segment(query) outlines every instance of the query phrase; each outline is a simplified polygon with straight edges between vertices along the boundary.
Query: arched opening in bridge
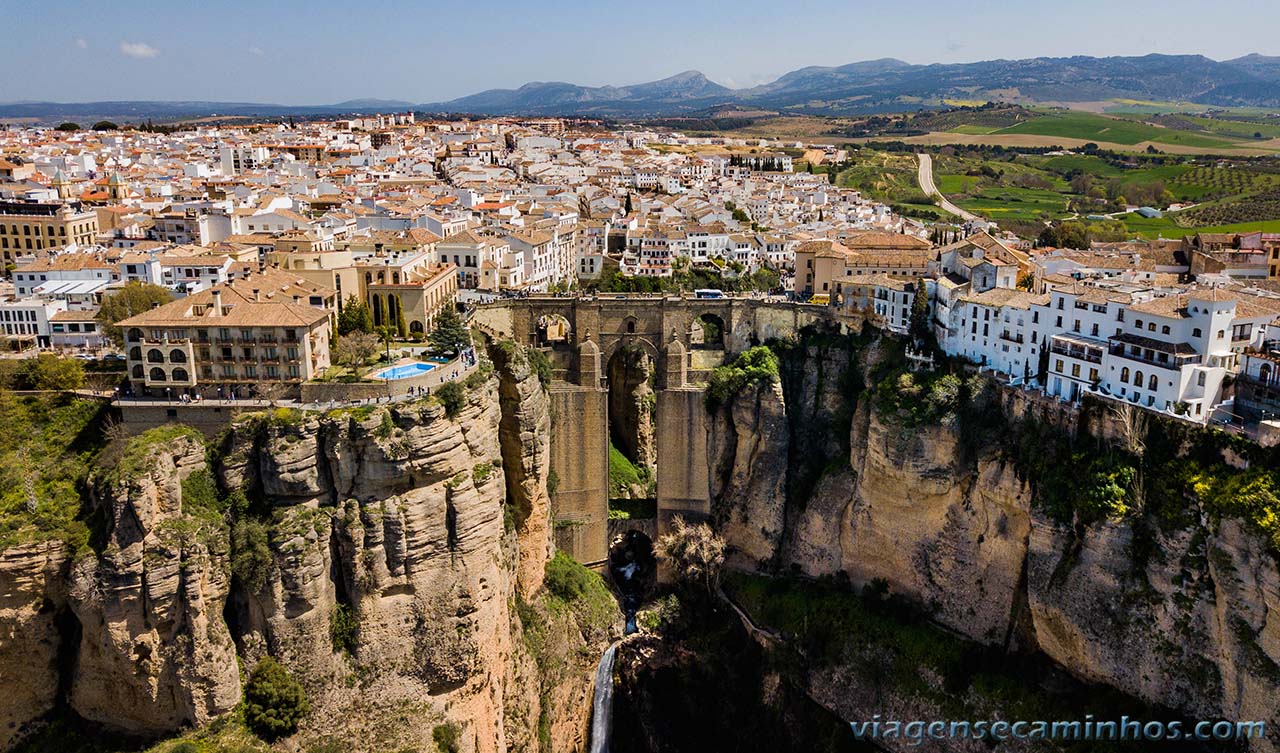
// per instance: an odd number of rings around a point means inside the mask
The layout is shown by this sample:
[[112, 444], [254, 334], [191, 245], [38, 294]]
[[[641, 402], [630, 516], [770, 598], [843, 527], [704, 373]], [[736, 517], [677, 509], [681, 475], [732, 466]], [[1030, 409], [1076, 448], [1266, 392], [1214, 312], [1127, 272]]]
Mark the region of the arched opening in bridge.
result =
[[690, 342], [695, 347], [707, 349], [724, 349], [725, 327], [723, 319], [718, 315], [710, 313], [704, 313], [693, 321], [690, 333]]
[[625, 632], [629, 634], [636, 631], [635, 619], [636, 611], [652, 594], [656, 586], [657, 574], [657, 563], [651, 537], [641, 530], [629, 529], [611, 538], [609, 551], [608, 566], [610, 575], [619, 595], [626, 622]]
[[566, 342], [569, 338], [571, 330], [568, 320], [563, 316], [556, 314], [549, 314], [539, 317], [537, 324], [537, 337], [539, 346], [543, 346]]
[[641, 345], [631, 344], [618, 347], [607, 363], [609, 440], [609, 492], [611, 517], [653, 517], [653, 512], [644, 513], [653, 506], [656, 495], [657, 450], [655, 444], [656, 374], [654, 357]]

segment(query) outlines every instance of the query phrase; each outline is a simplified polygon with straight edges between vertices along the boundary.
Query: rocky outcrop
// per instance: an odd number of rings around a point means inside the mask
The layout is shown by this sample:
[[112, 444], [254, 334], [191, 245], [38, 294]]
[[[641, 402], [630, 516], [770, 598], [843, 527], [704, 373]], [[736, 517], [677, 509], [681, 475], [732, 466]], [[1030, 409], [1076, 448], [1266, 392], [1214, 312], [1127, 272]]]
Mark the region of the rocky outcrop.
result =
[[67, 599], [82, 632], [69, 691], [69, 705], [83, 717], [136, 734], [153, 735], [192, 725], [201, 725], [230, 710], [240, 699], [240, 683], [234, 645], [221, 613], [230, 588], [229, 555], [224, 522], [196, 515], [183, 497], [183, 480], [205, 465], [204, 445], [188, 433], [151, 446], [135, 448], [134, 467], [122, 460], [120, 472], [101, 481], [95, 502], [107, 522], [107, 544], [96, 556], [80, 559], [71, 570]]
[[[237, 621], [247, 657], [264, 651], [280, 658], [303, 679], [316, 698], [308, 732], [317, 736], [340, 734], [345, 722], [343, 708], [373, 699], [379, 714], [410, 706], [417, 709], [417, 722], [370, 735], [384, 744], [422, 742], [443, 719], [461, 725], [468, 750], [506, 750], [503, 702], [512, 652], [510, 604], [516, 589], [518, 552], [513, 530], [504, 530], [506, 484], [497, 380], [492, 381], [469, 392], [467, 405], [452, 419], [436, 402], [424, 401], [373, 410], [307, 417], [295, 423], [245, 423], [230, 437], [224, 476], [229, 485], [261, 489], [265, 505], [275, 509], [271, 543], [276, 565], [266, 584], [240, 601]], [[330, 630], [339, 610], [353, 618], [352, 645], [338, 646]], [[525, 569], [540, 571], [547, 552], [545, 541], [524, 554]], [[523, 470], [544, 468], [534, 446], [531, 458], [519, 457]]]
[[529, 598], [542, 587], [544, 566], [553, 552], [550, 502], [547, 486], [547, 477], [550, 471], [550, 402], [546, 392], [526, 359], [515, 357], [504, 350], [495, 348], [493, 354], [498, 377], [499, 398], [502, 416], [499, 427], [499, 441], [506, 482], [507, 504], [513, 518], [518, 536], [518, 559], [517, 582], [523, 598]]
[[[1145, 700], [1197, 716], [1267, 720], [1270, 728], [1280, 726], [1273, 700], [1280, 687], [1280, 571], [1260, 538], [1235, 521], [1198, 521], [1187, 528], [1150, 533], [1156, 537], [1144, 561], [1134, 557], [1135, 523], [1064, 526], [1039, 507], [1031, 483], [993, 448], [970, 448], [954, 420], [914, 426], [876, 411], [873, 399], [839, 394], [867, 377], [874, 364], [846, 359], [842, 344], [836, 357], [807, 353], [807, 360], [824, 364], [825, 376], [783, 369], [785, 422], [774, 419], [774, 408], [749, 389], [735, 400], [759, 404], [760, 421], [741, 421], [735, 411], [717, 415], [709, 437], [717, 524], [731, 549], [754, 556], [730, 561], [737, 568], [756, 569], [775, 544], [774, 571], [846, 578], [855, 586], [883, 580], [892, 592], [922, 606], [934, 620], [968, 638], [989, 645], [1039, 651], [1080, 678], [1109, 685]], [[804, 495], [780, 502], [779, 483], [794, 491], [803, 459], [831, 446], [830, 423], [818, 422], [836, 399], [845, 399], [851, 411], [847, 463], [826, 462]], [[796, 436], [797, 421], [818, 426], [812, 437]], [[1055, 414], [1044, 419], [1074, 430], [1073, 418]], [[783, 469], [768, 459], [789, 449], [791, 460]], [[786, 526], [781, 536], [771, 533], [782, 507]], [[1054, 406], [1030, 406], [1015, 400], [1020, 415]], [[767, 453], [737, 452], [740, 446], [772, 448]], [[1272, 741], [1255, 743], [1256, 750], [1276, 750]], [[1089, 429], [1106, 437], [1106, 426]]]
[[732, 543], [729, 558], [732, 565], [749, 569], [766, 568], [773, 564], [782, 541], [785, 524], [788, 434], [781, 384], [748, 388], [733, 398], [713, 416], [709, 433], [708, 459], [712, 466], [712, 516], [717, 526]]
[[37, 545], [13, 548], [0, 553], [0, 630], [0, 687], [5, 688], [4, 699], [0, 706], [0, 750], [7, 749], [26, 732], [27, 726], [51, 710], [58, 700], [60, 680], [59, 658], [63, 648], [59, 620], [59, 612], [65, 609], [65, 571], [69, 564], [69, 556], [64, 545], [56, 541]]
[[[434, 727], [450, 722], [461, 728], [461, 751], [537, 750], [539, 722], [547, 719], [567, 750], [585, 733], [593, 658], [579, 656], [596, 650], [571, 630], [540, 658], [565, 668], [559, 692], [545, 692], [513, 604], [537, 598], [552, 540], [547, 494], [549, 415], [546, 392], [522, 357], [500, 365], [494, 376], [466, 381], [466, 402], [456, 417], [432, 399], [319, 414], [280, 409], [240, 418], [210, 454], [195, 432], [169, 426], [135, 439], [94, 481], [90, 510], [103, 523], [96, 549], [73, 562], [60, 544], [8, 550], [0, 554], [0, 671], [14, 690], [0, 705], [0, 750], [8, 747], [36, 719], [62, 702], [86, 719], [135, 735], [158, 736], [208, 722], [233, 708], [241, 698], [241, 669], [270, 654], [306, 686], [313, 709], [298, 732], [297, 745], [342, 738], [354, 752], [430, 746]], [[256, 552], [230, 529], [257, 527], [263, 576], [249, 584], [233, 574], [232, 560]]]

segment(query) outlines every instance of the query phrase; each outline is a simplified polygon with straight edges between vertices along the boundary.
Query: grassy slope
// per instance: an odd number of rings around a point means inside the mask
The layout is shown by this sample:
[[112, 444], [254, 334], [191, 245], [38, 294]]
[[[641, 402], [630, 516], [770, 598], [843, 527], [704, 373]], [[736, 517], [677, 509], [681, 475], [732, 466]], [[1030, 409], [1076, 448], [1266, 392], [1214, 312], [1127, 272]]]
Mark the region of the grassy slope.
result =
[[1030, 134], [1101, 141], [1132, 145], [1145, 141], [1205, 148], [1237, 146], [1238, 142], [1232, 139], [1215, 137], [1160, 127], [1132, 120], [1076, 111], [1059, 111], [993, 132], [997, 135], [1006, 134]]
[[81, 488], [105, 442], [101, 426], [108, 410], [102, 401], [52, 396], [19, 396], [0, 390], [0, 549], [19, 544], [54, 539], [63, 540], [75, 551], [88, 545], [89, 528], [81, 518]]

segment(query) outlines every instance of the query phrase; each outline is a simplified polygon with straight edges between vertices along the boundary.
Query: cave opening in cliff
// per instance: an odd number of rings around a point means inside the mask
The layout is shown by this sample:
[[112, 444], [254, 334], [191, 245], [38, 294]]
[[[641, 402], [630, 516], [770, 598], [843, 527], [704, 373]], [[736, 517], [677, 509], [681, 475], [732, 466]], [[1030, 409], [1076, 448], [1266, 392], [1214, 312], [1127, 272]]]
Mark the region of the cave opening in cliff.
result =
[[77, 665], [83, 632], [81, 622], [69, 605], [64, 605], [55, 608], [53, 604], [46, 600], [41, 608], [42, 612], [53, 611], [53, 624], [58, 637], [57, 670], [58, 674], [57, 699], [60, 704], [68, 703]]
[[[612, 506], [645, 508], [656, 496], [657, 454], [655, 440], [656, 393], [655, 388], [655, 360], [645, 348], [633, 344], [618, 349], [609, 360], [607, 367], [608, 384], [609, 456], [609, 495]], [[638, 517], [650, 517], [638, 509]]]

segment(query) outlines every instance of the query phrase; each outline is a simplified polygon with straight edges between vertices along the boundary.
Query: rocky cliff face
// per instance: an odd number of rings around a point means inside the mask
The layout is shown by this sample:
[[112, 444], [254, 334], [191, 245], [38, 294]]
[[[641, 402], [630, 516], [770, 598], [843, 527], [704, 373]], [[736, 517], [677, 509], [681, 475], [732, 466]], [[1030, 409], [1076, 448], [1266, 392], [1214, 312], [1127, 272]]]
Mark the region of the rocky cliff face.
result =
[[[0, 558], [0, 671], [13, 691], [0, 704], [0, 750], [9, 747], [33, 721], [62, 701], [82, 717], [129, 733], [153, 737], [206, 723], [236, 706], [241, 696], [241, 671], [268, 654], [279, 659], [307, 688], [313, 710], [298, 733], [299, 743], [340, 738], [355, 751], [431, 745], [433, 727], [456, 723], [462, 751], [538, 750], [540, 719], [570, 748], [585, 728], [591, 672], [590, 658], [577, 667], [585, 639], [568, 624], [551, 651], [564, 650], [563, 698], [545, 693], [514, 604], [538, 594], [551, 548], [546, 482], [549, 434], [547, 396], [521, 357], [500, 365], [494, 376], [468, 385], [466, 403], [455, 417], [434, 399], [324, 414], [274, 411], [237, 421], [209, 456], [195, 432], [164, 429], [132, 441], [122, 460], [95, 480], [90, 507], [104, 524], [101, 544], [74, 559], [60, 545], [5, 551]], [[253, 579], [232, 564], [247, 545], [231, 532], [234, 523], [261, 526], [265, 565]], [[241, 502], [217, 502], [214, 489], [243, 491]]]
[[0, 750], [7, 749], [26, 732], [29, 724], [53, 707], [59, 697], [61, 668], [59, 662], [62, 639], [59, 628], [57, 604], [65, 602], [65, 571], [68, 564], [68, 556], [62, 543], [51, 543], [37, 546], [9, 549], [0, 554], [0, 646], [0, 683], [6, 690], [0, 708]]
[[95, 496], [99, 513], [107, 519], [107, 542], [97, 556], [81, 558], [72, 565], [67, 600], [79, 624], [81, 633], [70, 690], [69, 705], [85, 718], [140, 734], [158, 734], [183, 726], [201, 725], [232, 708], [241, 698], [234, 644], [221, 613], [230, 588], [229, 551], [222, 522], [202, 520], [190, 513], [182, 482], [205, 464], [204, 445], [188, 434], [148, 449], [132, 469], [103, 478]]
[[[1280, 684], [1280, 571], [1261, 538], [1235, 521], [1197, 517], [1191, 526], [1157, 531], [1146, 561], [1134, 559], [1134, 523], [1104, 523], [1083, 527], [1062, 525], [1040, 508], [1032, 484], [996, 451], [969, 452], [954, 422], [910, 427], [877, 411], [868, 396], [852, 399], [847, 459], [825, 464], [805, 496], [780, 501], [779, 484], [794, 487], [797, 477], [795, 418], [830, 429], [840, 386], [862, 381], [836, 378], [829, 369], [846, 363], [867, 378], [876, 354], [874, 346], [852, 360], [847, 350], [826, 357], [827, 378], [783, 372], [784, 395], [747, 390], [712, 425], [714, 516], [742, 568], [846, 577], [856, 586], [883, 579], [892, 591], [926, 608], [934, 620], [978, 642], [1013, 649], [1038, 650], [1079, 677], [1112, 686], [1146, 700], [1201, 717], [1267, 721], [1272, 729], [1280, 725], [1274, 702]], [[811, 448], [832, 445], [829, 431], [820, 430], [806, 440]], [[793, 459], [783, 469], [769, 459], [789, 453]], [[1257, 744], [1257, 750], [1276, 750], [1275, 740]]]

